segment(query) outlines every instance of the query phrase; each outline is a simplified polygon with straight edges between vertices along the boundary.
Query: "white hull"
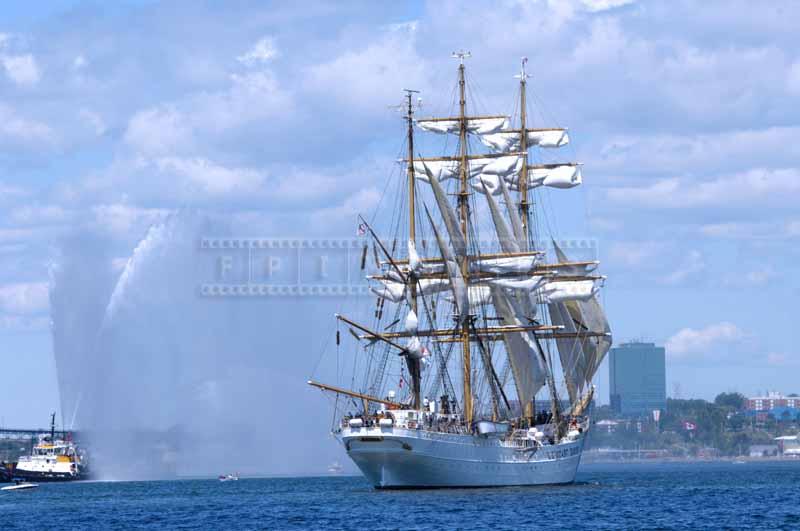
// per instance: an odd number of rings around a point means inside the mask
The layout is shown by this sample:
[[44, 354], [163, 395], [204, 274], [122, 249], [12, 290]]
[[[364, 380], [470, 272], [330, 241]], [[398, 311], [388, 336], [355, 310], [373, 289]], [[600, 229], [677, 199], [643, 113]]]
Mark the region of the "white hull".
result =
[[405, 429], [372, 427], [372, 428], [345, 428], [339, 436], [350, 457], [370, 482], [377, 488], [487, 487], [562, 484], [574, 482], [584, 443], [584, 436], [572, 441], [539, 447], [535, 452], [525, 451], [504, 445], [498, 438], [488, 438], [480, 436]]

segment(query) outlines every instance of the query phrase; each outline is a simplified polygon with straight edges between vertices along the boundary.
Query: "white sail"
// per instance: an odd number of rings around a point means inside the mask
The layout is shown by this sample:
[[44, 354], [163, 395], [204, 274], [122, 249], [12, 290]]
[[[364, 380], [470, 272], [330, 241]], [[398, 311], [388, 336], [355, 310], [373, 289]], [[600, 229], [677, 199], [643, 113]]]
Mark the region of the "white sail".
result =
[[422, 344], [418, 336], [411, 336], [408, 340], [406, 344], [406, 352], [410, 359], [423, 360], [430, 355], [428, 349], [424, 346]]
[[[508, 127], [509, 121], [507, 117], [497, 117], [493, 118], [478, 118], [468, 119], [466, 128], [468, 133], [481, 135], [494, 133]], [[449, 120], [421, 119], [416, 121], [417, 126], [424, 131], [442, 134], [459, 134], [461, 121], [457, 119]]]
[[456, 215], [448, 199], [446, 194], [438, 180], [427, 168], [428, 167], [423, 164], [436, 201], [455, 252], [457, 257], [462, 257], [466, 255], [466, 243], [463, 235], [460, 229]]
[[533, 292], [540, 288], [546, 280], [545, 277], [539, 276], [532, 276], [525, 280], [495, 279], [486, 281], [491, 285], [509, 289], [522, 290], [528, 292]]
[[[515, 151], [519, 151], [521, 147], [519, 131], [500, 131], [484, 134], [479, 136], [481, 142], [493, 151], [499, 153], [505, 153]], [[566, 129], [545, 129], [541, 130], [528, 130], [527, 135], [527, 144], [529, 147], [534, 146], [545, 148], [556, 148], [561, 147], [569, 143], [569, 137]]]
[[[571, 315], [578, 331], [597, 332], [607, 334], [603, 336], [587, 336], [582, 338], [582, 347], [586, 357], [586, 372], [582, 377], [588, 386], [613, 343], [612, 342], [610, 326], [596, 295], [585, 301], [574, 301], [565, 303], [565, 306]], [[569, 259], [554, 240], [553, 242], [554, 249], [559, 262], [568, 263]], [[596, 262], [593, 269], [597, 267]]]
[[412, 240], [408, 240], [408, 251], [409, 271], [417, 275], [423, 268], [423, 264], [416, 249], [416, 243]]
[[403, 283], [390, 280], [379, 280], [383, 287], [382, 289], [377, 289], [373, 287], [370, 287], [370, 291], [379, 297], [396, 303], [404, 300], [406, 287]]
[[[528, 332], [509, 332], [503, 334], [504, 344], [513, 375], [519, 401], [523, 408], [532, 401], [538, 391], [544, 386], [547, 373], [547, 369], [543, 362], [542, 355], [535, 341]], [[528, 323], [523, 321], [519, 307], [513, 304], [501, 287], [491, 287], [492, 299], [497, 314], [502, 320], [502, 325], [513, 326], [524, 326]]]
[[457, 311], [459, 323], [464, 324], [469, 316], [469, 298], [466, 283], [460, 269], [459, 265], [454, 256], [448, 244], [443, 240], [432, 219], [426, 207], [426, 213], [438, 244], [442, 258], [446, 265], [447, 272]]
[[586, 301], [593, 297], [599, 289], [599, 284], [593, 280], [581, 280], [577, 281], [553, 281], [547, 282], [537, 290], [536, 294], [540, 303], [549, 304], [560, 302], [581, 300]]
[[[518, 155], [510, 155], [501, 157], [485, 157], [469, 158], [468, 163], [468, 177], [472, 180], [482, 174], [503, 176], [509, 178], [515, 175], [520, 171], [522, 164], [522, 158]], [[456, 179], [460, 177], [460, 160], [431, 160], [429, 161], [414, 161], [413, 166], [416, 178], [424, 182], [429, 182], [428, 173], [432, 173], [440, 182], [449, 179]]]
[[524, 251], [528, 251], [528, 240], [523, 227], [521, 217], [516, 205], [511, 198], [506, 184], [505, 179], [498, 179], [498, 186], [500, 190], [508, 212], [514, 234], [517, 239], [520, 250]]
[[404, 326], [406, 332], [411, 332], [416, 333], [418, 329], [419, 324], [419, 320], [416, 314], [413, 309], [410, 309], [408, 313], [405, 321]]
[[[470, 308], [473, 309], [486, 304], [491, 300], [491, 293], [488, 285], [480, 284], [476, 285], [469, 285], [468, 292]], [[454, 300], [452, 295], [449, 294], [444, 298], [450, 302]]]
[[482, 272], [499, 274], [510, 273], [526, 273], [535, 267], [540, 260], [539, 255], [529, 255], [527, 256], [517, 256], [497, 258], [486, 258], [477, 260], [471, 264], [471, 269], [475, 272]]
[[582, 276], [587, 275], [596, 270], [599, 265], [599, 261], [591, 261], [578, 263], [568, 262], [560, 262], [561, 263], [548, 266], [549, 270], [557, 275], [568, 276]]
[[[588, 371], [588, 366], [582, 342], [578, 337], [557, 338], [556, 343], [569, 396], [570, 404], [575, 404], [578, 399], [586, 381], [585, 377]], [[563, 327], [561, 332], [575, 334], [577, 330], [573, 319], [564, 302], [557, 302], [548, 305], [549, 314], [553, 325]]]
[[557, 148], [569, 144], [569, 136], [566, 129], [547, 129], [533, 130], [529, 129], [527, 132], [527, 142], [528, 146], [533, 146], [535, 145], [544, 148]]
[[[516, 253], [520, 251], [520, 249], [516, 238], [512, 233], [501, 212], [499, 206], [493, 196], [489, 192], [485, 193], [496, 232], [503, 252]], [[486, 191], [485, 185], [483, 185], [484, 191]]]
[[[382, 288], [378, 289], [370, 286], [371, 292], [381, 298], [397, 303], [403, 301], [406, 295], [406, 285], [402, 282], [394, 280], [380, 279], [376, 279], [382, 284]], [[421, 279], [417, 281], [418, 289], [418, 293], [425, 295], [429, 295], [450, 289], [450, 282], [446, 279]]]
[[565, 189], [572, 188], [582, 184], [582, 175], [580, 165], [569, 165], [565, 164], [550, 168], [530, 168], [528, 171], [528, 178], [529, 188], [533, 188], [543, 186], [554, 188]]

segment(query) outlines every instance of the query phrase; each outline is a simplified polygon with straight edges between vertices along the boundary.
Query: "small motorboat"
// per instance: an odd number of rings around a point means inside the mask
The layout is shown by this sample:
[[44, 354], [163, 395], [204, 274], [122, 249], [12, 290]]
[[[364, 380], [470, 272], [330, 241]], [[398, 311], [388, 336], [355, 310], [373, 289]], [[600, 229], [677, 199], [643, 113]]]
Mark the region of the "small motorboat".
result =
[[31, 489], [38, 488], [39, 485], [34, 483], [23, 482], [19, 480], [15, 480], [14, 485], [4, 486], [0, 490], [4, 491], [25, 490]]
[[237, 474], [233, 475], [235, 474], [220, 475], [218, 478], [219, 481], [238, 481], [239, 479], [238, 472]]

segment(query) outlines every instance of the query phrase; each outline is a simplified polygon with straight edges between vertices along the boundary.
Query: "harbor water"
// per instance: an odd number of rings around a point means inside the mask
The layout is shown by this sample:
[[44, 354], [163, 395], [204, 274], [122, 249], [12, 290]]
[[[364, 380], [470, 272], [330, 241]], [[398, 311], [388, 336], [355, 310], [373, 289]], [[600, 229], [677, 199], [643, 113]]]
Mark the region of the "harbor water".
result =
[[375, 491], [359, 476], [284, 478], [243, 478], [239, 481], [220, 482], [216, 479], [134, 482], [81, 482], [46, 484], [26, 492], [6, 492], [0, 495], [0, 508], [6, 529], [369, 529], [672, 529], [800, 529], [800, 462], [788, 462], [625, 464], [594, 464], [581, 466], [575, 484], [557, 487], [433, 490]]

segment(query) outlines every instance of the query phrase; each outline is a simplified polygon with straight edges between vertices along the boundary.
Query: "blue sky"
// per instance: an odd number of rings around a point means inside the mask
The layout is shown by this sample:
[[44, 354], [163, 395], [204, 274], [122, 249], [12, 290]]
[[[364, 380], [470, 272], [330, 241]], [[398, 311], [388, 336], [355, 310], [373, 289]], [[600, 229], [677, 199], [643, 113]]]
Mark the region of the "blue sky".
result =
[[[378, 202], [402, 141], [402, 122], [388, 109], [408, 86], [422, 90], [426, 112], [447, 111], [454, 84], [453, 49], [471, 49], [468, 70], [478, 112], [512, 112], [519, 58], [527, 55], [537, 123], [571, 127], [572, 155], [585, 164], [583, 188], [572, 192], [549, 191], [559, 222], [559, 238], [597, 238], [607, 282], [605, 296], [616, 341], [643, 338], [667, 345], [669, 393], [710, 398], [722, 390], [795, 392], [800, 357], [793, 337], [800, 231], [800, 147], [800, 47], [795, 36], [800, 7], [796, 2], [641, 2], [624, 0], [376, 3], [152, 2], [60, 2], [7, 4], [0, 19], [0, 331], [6, 374], [23, 375], [1, 389], [4, 424], [42, 424], [58, 399], [49, 325], [48, 272], [66, 235], [81, 230], [99, 231], [108, 240], [115, 263], [121, 268], [147, 230], [177, 208], [199, 208], [227, 216], [240, 233], [269, 237], [352, 236], [355, 214], [372, 212]], [[329, 332], [326, 322], [314, 334]]]

